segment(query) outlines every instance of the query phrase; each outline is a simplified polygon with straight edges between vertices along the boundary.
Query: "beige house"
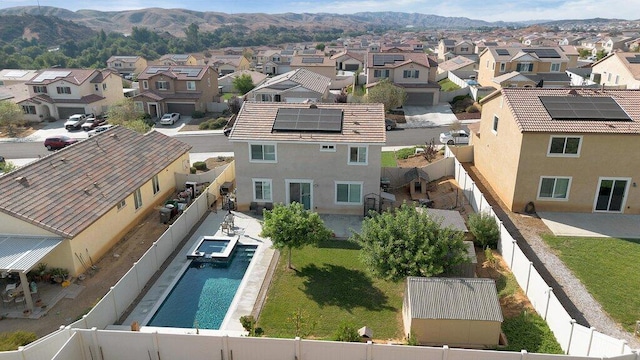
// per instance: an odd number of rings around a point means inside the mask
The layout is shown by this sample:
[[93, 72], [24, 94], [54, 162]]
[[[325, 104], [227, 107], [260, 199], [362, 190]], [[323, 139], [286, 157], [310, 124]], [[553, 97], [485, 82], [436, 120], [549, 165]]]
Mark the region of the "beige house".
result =
[[563, 89], [511, 89], [505, 88], [482, 99], [483, 110], [479, 130], [471, 133], [475, 166], [490, 185], [500, 199], [510, 210], [520, 212], [534, 205], [536, 211], [621, 213], [628, 214], [640, 214], [640, 193], [634, 185], [638, 182], [637, 173], [640, 162], [637, 157], [628, 155], [640, 152], [640, 143], [637, 139], [640, 132], [639, 90]]
[[271, 206], [275, 203], [299, 202], [307, 209], [320, 213], [343, 214], [364, 214], [365, 202], [369, 199], [380, 200], [381, 148], [386, 142], [383, 104], [290, 104], [255, 102], [245, 102], [237, 118], [229, 137], [235, 155], [237, 191], [237, 207], [241, 211]]
[[112, 105], [124, 99], [122, 83], [122, 78], [115, 72], [111, 70], [51, 68], [39, 71], [32, 79], [25, 83], [29, 90], [29, 98], [17, 103], [22, 107], [26, 121], [42, 121], [49, 118], [64, 119], [74, 114], [81, 113], [92, 113], [96, 115], [103, 114]]
[[477, 70], [477, 62], [473, 60], [463, 56], [456, 56], [456, 57], [438, 64], [437, 73], [439, 74], [443, 74], [446, 78], [446, 74], [451, 71], [473, 71]]
[[325, 56], [313, 55], [305, 55], [301, 56], [294, 56], [291, 60], [290, 66], [292, 70], [301, 69], [305, 69], [321, 75], [333, 80], [336, 78], [336, 62], [335, 60]]
[[137, 76], [141, 93], [133, 97], [137, 111], [149, 113], [153, 117], [159, 117], [163, 114], [175, 112], [189, 116], [195, 111], [205, 112], [207, 108], [207, 103], [214, 102], [219, 94], [217, 73], [209, 66], [200, 65], [196, 66], [150, 66]]
[[331, 79], [327, 77], [303, 68], [301, 68], [265, 80], [245, 95], [245, 98], [251, 101], [280, 102], [294, 103], [311, 102], [329, 102], [329, 87], [331, 83]]
[[566, 70], [569, 63], [569, 59], [559, 47], [532, 47], [528, 48], [500, 47], [487, 47], [480, 55], [478, 71], [478, 82], [483, 86], [491, 86], [495, 87], [500, 84], [493, 79], [515, 71], [527, 77], [547, 73], [558, 73], [563, 74]]
[[254, 85], [258, 85], [262, 83], [266, 78], [267, 80], [267, 75], [256, 71], [248, 70], [242, 70], [240, 71], [233, 72], [218, 78], [218, 85], [220, 89], [221, 93], [236, 93], [237, 91], [233, 84], [234, 79], [243, 75], [249, 75], [251, 78]]
[[335, 60], [336, 66], [336, 70], [351, 71], [355, 71], [362, 70], [364, 66], [364, 58], [367, 54], [364, 52], [358, 52], [346, 50], [335, 54], [331, 56], [331, 60]]
[[161, 56], [161, 58], [152, 63], [156, 65], [175, 66], [191, 66], [198, 65], [198, 61], [196, 57], [190, 54], [168, 54]]
[[407, 277], [402, 311], [405, 336], [413, 335], [420, 345], [425, 345], [479, 348], [494, 347], [498, 345], [503, 317], [494, 280], [481, 278], [443, 278]]
[[9, 69], [0, 70], [0, 86], [9, 86], [14, 85], [23, 84], [27, 82], [33, 78], [38, 72], [35, 70]]
[[214, 68], [217, 73], [221, 76], [227, 75], [234, 72], [246, 70], [249, 70], [250, 66], [250, 62], [242, 55], [213, 55], [208, 61], [208, 65]]
[[460, 55], [464, 56], [467, 55], [473, 55], [475, 52], [475, 45], [471, 41], [463, 40], [458, 41], [451, 39], [441, 39], [438, 44], [438, 61], [445, 61], [450, 60]]
[[607, 87], [613, 87], [631, 89], [640, 89], [640, 54], [631, 52], [613, 52], [592, 65], [592, 73], [591, 77], [593, 81]]
[[[18, 271], [25, 274], [39, 262], [45, 263], [50, 267], [60, 267], [68, 270], [73, 277], [85, 271], [76, 253], [96, 261], [113, 247], [131, 229], [175, 191], [176, 186], [175, 173], [189, 173], [189, 145], [154, 131], [143, 135], [122, 127], [115, 127], [86, 140], [72, 145], [26, 165], [0, 178], [1, 193], [0, 218], [2, 225], [2, 245], [5, 249], [12, 243], [14, 260], [9, 268], [3, 270]], [[8, 259], [2, 255], [1, 265]]]
[[380, 81], [384, 79], [388, 79], [395, 85], [404, 88], [407, 94], [407, 99], [404, 105], [427, 106], [436, 105], [439, 101], [439, 95], [440, 87], [436, 81], [436, 77], [438, 64], [435, 60], [424, 53], [414, 52], [395, 52], [393, 53], [368, 53], [365, 66], [366, 84], [367, 89], [375, 85]]
[[107, 68], [117, 71], [120, 75], [124, 76], [131, 75], [135, 75], [141, 73], [147, 66], [147, 60], [140, 56], [111, 56], [107, 61]]

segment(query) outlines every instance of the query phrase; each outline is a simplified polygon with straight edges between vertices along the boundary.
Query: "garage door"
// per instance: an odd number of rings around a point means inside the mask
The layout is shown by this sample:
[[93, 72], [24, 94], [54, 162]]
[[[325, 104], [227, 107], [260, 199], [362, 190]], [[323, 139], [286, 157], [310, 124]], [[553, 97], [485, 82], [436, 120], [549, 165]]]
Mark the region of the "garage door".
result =
[[180, 113], [181, 115], [190, 116], [195, 110], [195, 104], [191, 104], [171, 103], [167, 103], [167, 108], [169, 113]]
[[76, 108], [74, 107], [58, 107], [59, 120], [60, 119], [68, 119], [71, 115], [78, 114], [83, 114], [85, 113], [85, 109], [81, 107]]
[[434, 105], [433, 102], [433, 93], [407, 93], [407, 99], [405, 103], [406, 105], [421, 106], [430, 106]]
[[347, 71], [357, 71], [359, 69], [359, 65], [357, 64], [344, 64], [344, 70]]

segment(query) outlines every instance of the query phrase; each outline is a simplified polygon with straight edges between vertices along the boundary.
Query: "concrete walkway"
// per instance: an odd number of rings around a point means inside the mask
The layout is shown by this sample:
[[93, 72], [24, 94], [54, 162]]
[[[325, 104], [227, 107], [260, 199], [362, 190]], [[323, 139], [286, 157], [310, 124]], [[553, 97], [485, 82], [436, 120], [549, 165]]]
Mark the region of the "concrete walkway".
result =
[[609, 237], [631, 239], [640, 239], [640, 215], [611, 214], [607, 213], [571, 213], [549, 212], [539, 212], [538, 215], [552, 232], [557, 236], [588, 237]]

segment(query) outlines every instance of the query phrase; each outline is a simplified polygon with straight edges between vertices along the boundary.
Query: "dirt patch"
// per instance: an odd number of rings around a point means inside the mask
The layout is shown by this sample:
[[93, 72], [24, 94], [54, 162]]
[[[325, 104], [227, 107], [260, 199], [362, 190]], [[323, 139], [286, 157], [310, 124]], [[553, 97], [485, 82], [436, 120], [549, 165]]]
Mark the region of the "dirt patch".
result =
[[393, 114], [387, 113], [385, 117], [389, 119], [396, 121], [396, 123], [406, 123], [405, 115], [403, 114]]
[[406, 159], [398, 159], [396, 160], [398, 168], [411, 168], [416, 167], [420, 168], [425, 166], [429, 164], [444, 158], [444, 153], [438, 152], [436, 156], [431, 162], [427, 161], [423, 155], [418, 154], [410, 157]]
[[454, 114], [458, 120], [464, 120], [481, 119], [481, 113], [479, 112], [474, 113], [460, 112], [461, 113], [456, 113]]
[[217, 119], [217, 118], [222, 116], [221, 112], [215, 114], [208, 115], [206, 116], [201, 118], [193, 119], [193, 118], [179, 130], [179, 132], [192, 131], [196, 131], [200, 130], [199, 125], [202, 123], [212, 119]]
[[29, 136], [38, 130], [43, 128], [47, 124], [43, 123], [30, 123], [24, 126], [18, 126], [13, 129], [14, 133], [13, 135], [9, 135], [9, 132], [6, 126], [0, 126], [0, 138], [10, 138], [8, 137], [17, 138], [24, 138]]
[[[229, 157], [219, 156], [220, 157], [209, 158], [205, 160], [205, 162], [207, 166], [208, 171], [222, 165], [227, 164], [233, 161], [234, 159], [233, 157]], [[203, 171], [198, 171], [198, 173], [202, 172]]]

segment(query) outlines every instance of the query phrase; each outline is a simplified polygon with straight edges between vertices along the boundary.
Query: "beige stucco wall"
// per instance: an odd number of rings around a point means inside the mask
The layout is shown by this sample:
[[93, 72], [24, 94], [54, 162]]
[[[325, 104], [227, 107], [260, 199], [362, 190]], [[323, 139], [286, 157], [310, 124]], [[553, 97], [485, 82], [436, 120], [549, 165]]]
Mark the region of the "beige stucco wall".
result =
[[1, 228], [0, 233], [5, 234], [35, 235], [52, 236], [59, 236], [50, 231], [48, 231], [42, 228], [37, 226], [4, 213], [0, 213], [0, 224], [2, 224]]
[[[601, 78], [600, 83], [608, 86], [625, 85], [627, 89], [640, 89], [640, 80], [634, 78], [628, 69], [617, 56], [612, 56], [595, 64], [592, 69], [593, 73], [601, 74]], [[616, 85], [616, 77], [618, 77], [618, 82]]]
[[[411, 64], [404, 65], [391, 70], [390, 75], [390, 80], [395, 83], [400, 84], [426, 83], [431, 80], [430, 73], [430, 69], [416, 64], [410, 63]], [[403, 74], [404, 70], [419, 70], [418, 78], [403, 78]]]
[[[141, 81], [141, 91], [149, 90], [160, 93], [168, 97], [174, 94], [178, 94], [201, 93], [200, 98], [195, 101], [196, 110], [202, 111], [206, 111], [206, 104], [214, 101], [217, 96], [219, 91], [218, 86], [218, 74], [211, 68], [207, 66], [205, 75], [199, 80], [193, 80], [196, 86], [196, 90], [187, 90], [187, 80], [177, 80], [160, 74], [152, 76], [147, 80]], [[140, 97], [135, 101], [142, 101], [144, 111], [148, 111], [148, 103], [157, 103], [161, 113], [168, 112], [166, 104], [155, 101], [151, 101], [145, 97]], [[157, 90], [155, 87], [155, 81], [166, 81], [170, 84], [168, 90]], [[194, 103], [192, 99], [185, 99], [183, 102], [191, 104]], [[177, 103], [182, 102], [176, 100], [167, 100], [164, 102]], [[144, 89], [144, 81], [147, 81], [148, 89]]]
[[312, 194], [312, 202], [313, 210], [319, 213], [352, 214], [363, 214], [363, 204], [351, 205], [335, 204], [335, 181], [346, 182], [346, 181], [363, 182], [363, 197], [370, 193], [380, 193], [381, 157], [381, 145], [368, 145], [368, 165], [348, 165], [348, 144], [336, 144], [336, 152], [326, 152], [320, 151], [320, 143], [278, 143], [276, 150], [277, 163], [261, 163], [249, 162], [249, 145], [245, 142], [234, 142], [233, 146], [236, 162], [236, 170], [237, 202], [239, 211], [247, 211], [253, 199], [253, 186], [252, 179], [272, 179], [272, 197], [274, 203], [286, 203], [286, 180], [296, 179], [313, 181]]
[[567, 68], [568, 60], [554, 59], [554, 61], [541, 61], [525, 56], [515, 61], [509, 62], [506, 63], [504, 71], [500, 71], [501, 62], [497, 62], [490, 51], [486, 51], [480, 56], [478, 70], [478, 82], [483, 86], [493, 86], [497, 85], [493, 82], [493, 78], [511, 72], [516, 71], [518, 63], [523, 62], [528, 62], [533, 63], [533, 70], [529, 73], [532, 74], [543, 72], [551, 72], [551, 67], [552, 63], [560, 63], [560, 69], [557, 73], [563, 73]]
[[412, 319], [411, 324], [411, 332], [415, 335], [416, 339], [420, 344], [427, 345], [446, 345], [458, 347], [495, 347], [498, 343], [501, 330], [501, 323], [493, 321], [480, 321], [460, 320], [438, 319]]

